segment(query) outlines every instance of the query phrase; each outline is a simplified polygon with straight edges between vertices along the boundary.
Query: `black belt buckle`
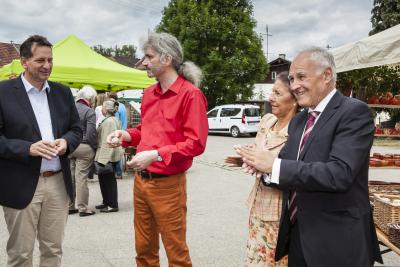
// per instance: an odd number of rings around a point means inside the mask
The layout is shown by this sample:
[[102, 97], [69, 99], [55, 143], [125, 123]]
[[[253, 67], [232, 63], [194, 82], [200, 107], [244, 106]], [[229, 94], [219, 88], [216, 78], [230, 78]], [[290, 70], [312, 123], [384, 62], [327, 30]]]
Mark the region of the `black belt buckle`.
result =
[[146, 170], [142, 170], [140, 171], [139, 172], [139, 173], [142, 178], [149, 179], [154, 179], [167, 177], [168, 175], [159, 174], [150, 172]]

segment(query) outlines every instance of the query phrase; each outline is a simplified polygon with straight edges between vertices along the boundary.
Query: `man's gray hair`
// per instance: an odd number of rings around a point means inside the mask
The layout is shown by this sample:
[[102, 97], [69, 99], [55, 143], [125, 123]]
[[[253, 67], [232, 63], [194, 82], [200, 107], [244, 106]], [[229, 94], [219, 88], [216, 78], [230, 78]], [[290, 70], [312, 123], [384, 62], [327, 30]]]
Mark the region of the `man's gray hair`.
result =
[[332, 71], [332, 78], [333, 84], [335, 84], [337, 79], [337, 76], [335, 63], [333, 55], [326, 49], [324, 48], [312, 46], [301, 51], [300, 52], [299, 54], [306, 53], [310, 54], [310, 59], [321, 66], [321, 68], [327, 68], [329, 67]]
[[162, 63], [167, 55], [171, 56], [173, 65], [178, 74], [182, 75], [189, 81], [199, 88], [202, 78], [202, 72], [200, 68], [192, 62], [188, 61], [183, 61], [184, 56], [182, 47], [177, 38], [170, 34], [164, 32], [158, 33], [153, 32], [148, 34], [148, 38], [143, 42], [142, 47], [143, 51], [149, 48], [153, 49], [160, 54], [160, 59]]
[[91, 86], [89, 85], [85, 85], [78, 91], [76, 99], [78, 100], [80, 99], [84, 99], [88, 101], [92, 104], [95, 102], [95, 97], [96, 99], [97, 94], [96, 90]]

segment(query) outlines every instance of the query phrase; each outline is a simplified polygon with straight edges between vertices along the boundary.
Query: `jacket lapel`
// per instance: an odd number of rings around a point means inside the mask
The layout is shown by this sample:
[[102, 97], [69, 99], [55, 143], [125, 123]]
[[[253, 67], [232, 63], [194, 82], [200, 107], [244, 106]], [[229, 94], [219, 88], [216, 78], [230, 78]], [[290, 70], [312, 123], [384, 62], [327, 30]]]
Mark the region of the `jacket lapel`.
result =
[[34, 129], [40, 137], [41, 139], [41, 135], [39, 127], [32, 107], [27, 93], [25, 88], [22, 82], [21, 77], [19, 77], [15, 80], [14, 87], [14, 91], [17, 101], [24, 112], [28, 118], [31, 122]]
[[293, 145], [294, 143], [295, 145], [294, 150], [295, 152], [291, 155], [294, 155], [294, 158], [292, 159], [296, 160], [297, 159], [298, 151], [300, 144], [304, 128], [305, 125], [307, 120], [308, 109], [306, 109], [300, 112], [298, 116], [299, 116], [298, 123], [296, 127], [295, 125], [295, 131], [293, 135], [294, 139]]
[[[57, 124], [57, 116], [56, 111], [57, 111], [55, 106], [56, 102], [55, 95], [55, 91], [54, 93], [55, 88], [50, 88], [50, 90], [51, 91], [47, 91], [47, 96], [50, 114], [51, 118], [52, 128], [54, 139], [56, 139], [59, 137], [57, 129], [59, 128]], [[50, 83], [49, 82], [49, 87], [50, 87]]]
[[299, 156], [299, 160], [303, 159], [304, 156], [313, 141], [315, 137], [318, 133], [329, 120], [337, 111], [337, 110], [341, 103], [344, 97], [343, 96], [339, 91], [337, 91], [332, 98], [321, 114], [320, 117], [314, 126], [301, 154]]

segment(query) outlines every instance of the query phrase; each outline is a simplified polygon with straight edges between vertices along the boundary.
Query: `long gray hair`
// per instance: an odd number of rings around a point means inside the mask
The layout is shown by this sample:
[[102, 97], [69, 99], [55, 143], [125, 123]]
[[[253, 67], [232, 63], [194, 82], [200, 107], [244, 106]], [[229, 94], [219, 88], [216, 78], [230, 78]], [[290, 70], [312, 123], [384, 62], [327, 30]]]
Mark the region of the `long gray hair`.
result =
[[143, 51], [149, 48], [153, 49], [160, 54], [160, 60], [162, 63], [167, 55], [171, 56], [173, 65], [178, 74], [182, 75], [189, 81], [199, 88], [202, 78], [202, 72], [200, 68], [192, 62], [188, 61], [183, 62], [183, 51], [182, 47], [177, 38], [170, 34], [162, 32], [163, 33], [157, 33], [153, 32], [148, 34], [148, 39], [143, 41], [142, 47]]

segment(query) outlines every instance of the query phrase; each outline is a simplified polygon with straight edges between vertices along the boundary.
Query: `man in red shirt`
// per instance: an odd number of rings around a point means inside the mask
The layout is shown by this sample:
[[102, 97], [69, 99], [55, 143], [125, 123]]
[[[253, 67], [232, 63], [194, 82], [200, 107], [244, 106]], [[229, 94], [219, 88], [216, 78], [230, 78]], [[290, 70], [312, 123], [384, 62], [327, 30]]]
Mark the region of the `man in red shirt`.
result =
[[201, 80], [201, 70], [191, 62], [183, 62], [183, 53], [181, 45], [175, 37], [166, 33], [150, 33], [143, 46], [145, 55], [142, 63], [150, 77], [155, 77], [159, 82], [145, 90], [142, 103], [141, 114], [141, 124], [125, 131], [119, 130], [114, 132], [108, 136], [107, 141], [111, 147], [122, 146], [137, 146], [137, 154], [126, 164], [135, 169], [134, 196], [134, 218], [136, 257], [137, 266], [159, 266], [159, 235], [161, 235], [170, 266], [192, 266], [188, 248], [186, 242], [186, 171], [191, 167], [193, 158], [204, 152], [208, 132], [207, 109], [207, 102], [205, 97], [198, 87]]

